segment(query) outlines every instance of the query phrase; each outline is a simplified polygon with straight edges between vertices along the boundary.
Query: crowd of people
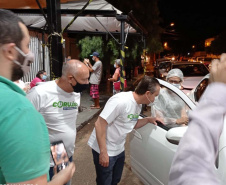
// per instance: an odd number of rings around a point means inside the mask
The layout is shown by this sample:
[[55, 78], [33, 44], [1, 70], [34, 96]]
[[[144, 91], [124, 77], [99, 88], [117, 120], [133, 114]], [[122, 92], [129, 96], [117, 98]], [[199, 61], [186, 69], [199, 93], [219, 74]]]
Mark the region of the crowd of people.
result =
[[[0, 113], [0, 184], [52, 184], [56, 185], [71, 184], [71, 179], [75, 171], [75, 165], [72, 160], [75, 148], [76, 132], [76, 123], [82, 91], [88, 88], [90, 83], [90, 95], [95, 103], [90, 108], [100, 109], [99, 98], [99, 86], [103, 69], [99, 54], [96, 50], [91, 56], [94, 62], [93, 66], [87, 58], [82, 62], [71, 58], [63, 63], [61, 78], [51, 81], [46, 81], [47, 74], [45, 70], [40, 70], [27, 88], [20, 78], [29, 73], [30, 65], [34, 62], [34, 57], [28, 46], [30, 39], [29, 32], [23, 21], [11, 11], [0, 9], [0, 96], [1, 100]], [[226, 112], [226, 68], [225, 53], [220, 60], [212, 62], [210, 77], [210, 83], [196, 109], [187, 115], [185, 104], [166, 89], [161, 88], [158, 80], [153, 77], [144, 76], [138, 84], [134, 91], [122, 92], [114, 90], [114, 94], [108, 101], [95, 122], [95, 126], [87, 144], [91, 147], [96, 174], [96, 184], [101, 185], [115, 185], [119, 183], [122, 175], [125, 158], [125, 143], [127, 134], [133, 130], [144, 126], [149, 123], [157, 125], [157, 121], [165, 125], [178, 126], [184, 126], [189, 124], [188, 130], [180, 143], [169, 174], [169, 184], [175, 185], [184, 184], [204, 184], [213, 185], [218, 184], [219, 180], [213, 170], [213, 166], [218, 148], [218, 141], [223, 125], [223, 117]], [[56, 174], [55, 165], [50, 151], [51, 144], [62, 141], [66, 149], [70, 164]], [[183, 73], [178, 69], [172, 69], [167, 75], [167, 81], [179, 89], [183, 80]], [[152, 116], [139, 119], [142, 104], [151, 105], [152, 109]], [[120, 60], [116, 59], [115, 64], [115, 74], [108, 80], [114, 82], [120, 79]], [[196, 150], [202, 146], [202, 150]], [[189, 139], [192, 134], [193, 140]]]

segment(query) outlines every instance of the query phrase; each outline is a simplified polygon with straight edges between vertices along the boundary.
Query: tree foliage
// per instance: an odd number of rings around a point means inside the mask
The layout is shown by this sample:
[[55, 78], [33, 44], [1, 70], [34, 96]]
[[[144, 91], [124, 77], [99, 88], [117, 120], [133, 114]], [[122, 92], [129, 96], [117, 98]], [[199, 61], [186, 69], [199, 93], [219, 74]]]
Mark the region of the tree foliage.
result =
[[103, 58], [104, 57], [103, 46], [104, 46], [102, 37], [96, 36], [91, 37], [87, 36], [86, 37], [80, 40], [79, 39], [78, 45], [79, 45], [81, 49], [80, 56], [81, 59], [87, 58], [95, 51], [99, 52], [100, 56], [100, 58]]
[[120, 50], [119, 46], [120, 47], [116, 41], [112, 38], [110, 39], [108, 40], [110, 41], [108, 41], [106, 50], [110, 53], [111, 53], [110, 56], [110, 63], [113, 64], [114, 64], [115, 59], [119, 58], [120, 57], [119, 54], [119, 48]]
[[161, 42], [156, 38], [152, 37], [154, 38], [151, 38], [148, 44], [149, 51], [152, 53], [159, 53], [163, 51], [164, 49]]

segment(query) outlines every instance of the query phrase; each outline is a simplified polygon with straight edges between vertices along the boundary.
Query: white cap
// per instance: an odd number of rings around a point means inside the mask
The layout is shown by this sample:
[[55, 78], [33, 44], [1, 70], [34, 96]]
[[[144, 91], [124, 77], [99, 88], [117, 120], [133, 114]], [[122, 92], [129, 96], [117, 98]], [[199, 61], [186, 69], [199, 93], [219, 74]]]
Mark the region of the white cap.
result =
[[166, 77], [166, 81], [167, 80], [172, 77], [179, 77], [181, 80], [182, 82], [184, 77], [183, 74], [183, 73], [180, 69], [176, 68], [175, 69], [171, 69], [168, 73]]

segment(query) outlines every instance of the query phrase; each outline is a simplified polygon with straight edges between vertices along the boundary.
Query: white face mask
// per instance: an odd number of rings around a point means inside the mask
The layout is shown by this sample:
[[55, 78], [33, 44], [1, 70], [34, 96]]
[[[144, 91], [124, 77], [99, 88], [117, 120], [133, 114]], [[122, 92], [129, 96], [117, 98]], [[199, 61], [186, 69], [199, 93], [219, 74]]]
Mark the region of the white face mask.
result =
[[176, 84], [172, 83], [172, 85], [178, 88], [179, 90], [180, 88], [180, 84]]
[[154, 104], [154, 102], [153, 102], [149, 99], [147, 95], [146, 96], [147, 100], [148, 98], [149, 104], [146, 105], [153, 106]]
[[30, 64], [34, 62], [34, 54], [30, 51], [26, 54], [17, 47], [15, 45], [15, 49], [24, 57], [24, 61], [23, 64], [21, 64], [17, 61], [15, 59], [13, 62], [21, 67], [21, 68], [23, 72], [23, 76], [25, 76], [30, 70]]
[[116, 68], [116, 64], [114, 64], [114, 68]]

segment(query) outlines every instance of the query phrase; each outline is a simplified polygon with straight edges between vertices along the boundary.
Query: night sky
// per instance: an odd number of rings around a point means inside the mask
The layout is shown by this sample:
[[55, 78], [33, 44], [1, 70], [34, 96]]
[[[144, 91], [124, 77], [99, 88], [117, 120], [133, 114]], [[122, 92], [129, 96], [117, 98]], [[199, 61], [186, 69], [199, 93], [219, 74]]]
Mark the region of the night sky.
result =
[[193, 42], [200, 40], [215, 36], [217, 35], [226, 29], [226, 7], [221, 3], [223, 2], [218, 0], [207, 2], [208, 1], [192, 0], [187, 1], [179, 0], [181, 1], [175, 0], [159, 0], [159, 5], [160, 15], [163, 20], [162, 25], [166, 26], [170, 24], [170, 22], [175, 22], [175, 31], [182, 37], [188, 40], [195, 41]]

